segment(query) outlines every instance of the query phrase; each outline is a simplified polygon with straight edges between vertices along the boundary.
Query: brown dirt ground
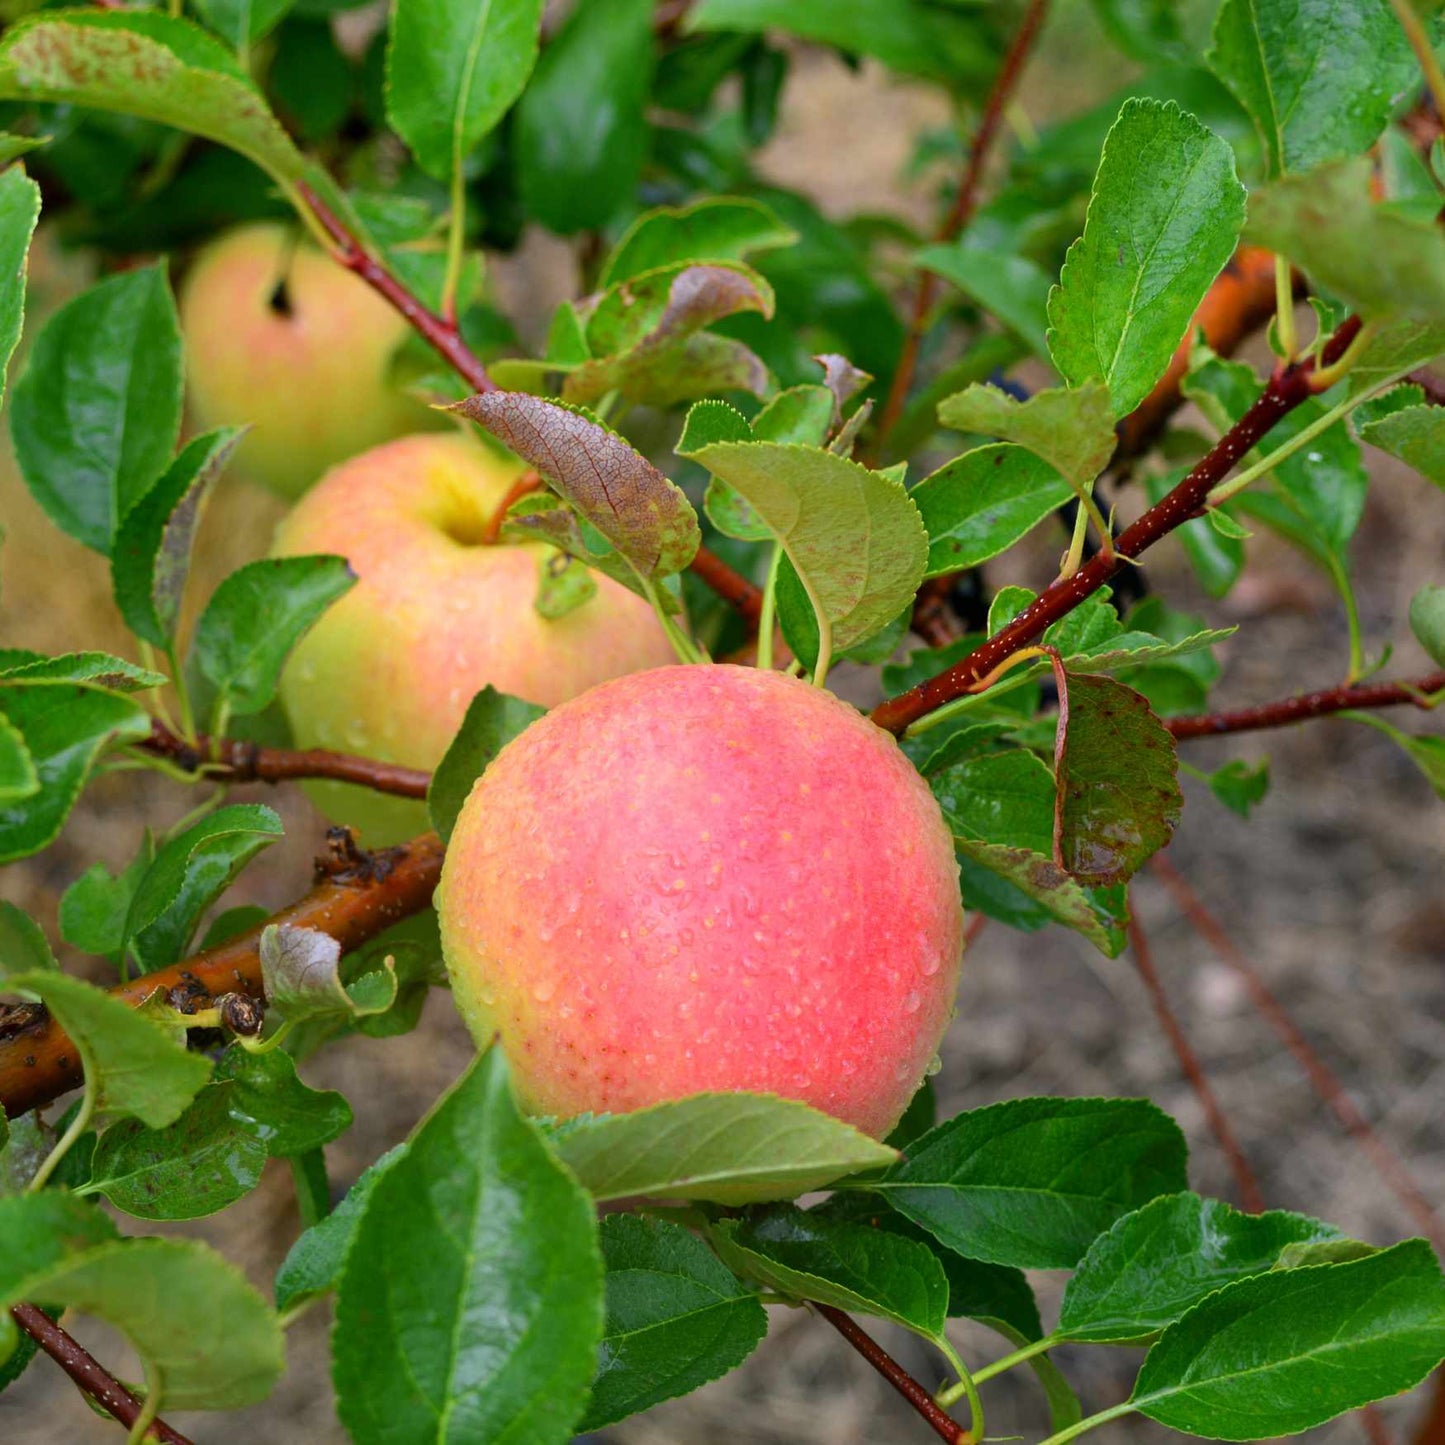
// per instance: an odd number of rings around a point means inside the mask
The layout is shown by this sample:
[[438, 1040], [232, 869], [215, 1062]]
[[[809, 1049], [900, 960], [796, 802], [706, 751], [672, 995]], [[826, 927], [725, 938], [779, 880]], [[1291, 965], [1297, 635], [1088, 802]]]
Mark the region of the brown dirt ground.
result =
[[[1274, 789], [1251, 823], [1241, 825], [1194, 784], [1171, 856], [1220, 916], [1433, 1200], [1445, 1184], [1445, 1137], [1440, 1108], [1445, 1071], [1445, 810], [1383, 737], [1345, 723], [1320, 723], [1271, 736], [1188, 746], [1198, 763], [1269, 752]], [[1126, 958], [1110, 962], [1059, 928], [1027, 938], [990, 925], [972, 951], [939, 1085], [949, 1111], [1026, 1093], [1146, 1095], [1178, 1116], [1192, 1141], [1196, 1187], [1230, 1198], [1230, 1179]], [[1135, 898], [1167, 986], [1273, 1204], [1309, 1210], [1377, 1243], [1415, 1232], [1365, 1158], [1348, 1142], [1225, 970], [1144, 877]], [[806, 1315], [774, 1308], [770, 1339], [739, 1372], [693, 1396], [604, 1433], [612, 1445], [848, 1445], [929, 1439], [922, 1425], [829, 1329]], [[789, 93], [790, 111], [767, 162], [778, 179], [809, 186], [831, 211], [855, 207], [858, 177], [898, 177], [915, 127], [944, 119], [933, 97], [809, 56]], [[1327, 590], [1293, 557], [1261, 545], [1242, 585], [1210, 619], [1251, 623], [1224, 651], [1222, 702], [1256, 701], [1336, 679], [1344, 662], [1344, 623]], [[415, 1034], [397, 1041], [350, 1040], [306, 1066], [311, 1084], [343, 1089], [357, 1106], [358, 1124], [327, 1152], [339, 1186], [405, 1133], [467, 1060], [470, 1046], [444, 992], [436, 994]], [[51, 529], [19, 484], [7, 453], [0, 468], [0, 510], [6, 530], [0, 620], [6, 642], [40, 647], [125, 646], [98, 560]], [[1424, 666], [1404, 623], [1410, 592], [1440, 575], [1445, 516], [1438, 494], [1413, 474], [1382, 464], [1356, 550], [1367, 633], [1375, 647], [1394, 639], [1400, 676]], [[161, 780], [116, 777], [91, 788], [56, 847], [0, 874], [0, 894], [34, 911], [52, 931], [59, 892], [94, 860], [125, 860], [144, 825], [173, 821], [186, 802]], [[288, 1374], [269, 1403], [234, 1416], [173, 1418], [200, 1442], [338, 1442], [325, 1362], [328, 1313], [321, 1309], [291, 1330]], [[264, 1289], [297, 1227], [287, 1173], [274, 1166], [256, 1193], [224, 1215], [175, 1230], [219, 1245]], [[0, 1440], [12, 1445], [115, 1441], [116, 1429], [93, 1416], [59, 1374], [43, 1360], [0, 1399]], [[266, 794], [284, 812], [290, 835], [248, 872], [235, 900], [280, 905], [296, 893], [321, 825], [298, 793]], [[278, 511], [271, 499], [236, 487], [217, 498], [202, 552], [210, 579], [264, 550]], [[1137, 1352], [1061, 1351], [1061, 1363], [1091, 1409], [1123, 1397]], [[1045, 1416], [1026, 1378], [989, 1386], [989, 1434], [1038, 1433]], [[542, 242], [500, 277], [509, 305], [556, 293], [558, 246]], [[1171, 600], [1200, 606], [1174, 548], [1162, 547], [1149, 572]], [[1057, 544], [1051, 538], [999, 569], [993, 581], [1045, 579]], [[880, 1325], [875, 1332], [921, 1379], [936, 1380], [937, 1361], [904, 1334]], [[36, 310], [63, 292], [74, 269], [49, 260], [35, 268]], [[76, 1332], [124, 1372], [126, 1348], [104, 1329], [81, 1323]], [[1068, 35], [1053, 34], [1037, 91], [1036, 113], [1068, 52]], [[986, 1331], [959, 1323], [955, 1338], [979, 1362], [1002, 1351]], [[1165, 1436], [1153, 1426], [1119, 1421], [1104, 1438], [1144, 1442]], [[925, 210], [920, 190], [897, 187], [869, 203]], [[1359, 1423], [1347, 1420], [1308, 1435], [1316, 1443], [1361, 1439]], [[1400, 1440], [1420, 1403], [1407, 1398], [1384, 1409]], [[1058, 1277], [1038, 1278], [1047, 1319]]]

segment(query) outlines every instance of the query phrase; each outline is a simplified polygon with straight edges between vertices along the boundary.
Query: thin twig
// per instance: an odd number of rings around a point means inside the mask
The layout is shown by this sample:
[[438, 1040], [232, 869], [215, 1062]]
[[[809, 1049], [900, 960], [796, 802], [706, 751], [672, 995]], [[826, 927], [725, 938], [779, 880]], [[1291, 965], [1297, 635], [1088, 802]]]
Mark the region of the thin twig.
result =
[[973, 1445], [970, 1433], [938, 1406], [930, 1392], [905, 1370], [844, 1311], [822, 1303], [810, 1302], [810, 1307], [837, 1330], [850, 1345], [891, 1384], [923, 1418], [940, 1438], [952, 1445]]
[[1429, 708], [1431, 696], [1445, 689], [1445, 669], [1412, 681], [1335, 687], [1252, 707], [1201, 715], [1176, 716], [1165, 720], [1165, 726], [1177, 740], [1275, 728], [1344, 711], [1406, 705]]
[[714, 553], [704, 546], [700, 545], [689, 569], [716, 594], [735, 609], [751, 629], [756, 629], [761, 615], [763, 595], [760, 588], [732, 568]]
[[[257, 999], [263, 995], [258, 943], [264, 926], [273, 923], [308, 928], [331, 935], [349, 952], [404, 918], [428, 906], [440, 876], [444, 845], [435, 834], [427, 833], [399, 847], [371, 853], [345, 850], [320, 866], [321, 880], [302, 900], [231, 940], [111, 990], [111, 996], [137, 1008], [158, 990], [184, 1014], [208, 1008], [223, 994], [238, 993]], [[47, 1103], [82, 1082], [82, 1066], [78, 1051], [41, 1004], [0, 1005], [0, 1107], [9, 1118]]]
[[481, 542], [485, 545], [495, 545], [499, 541], [502, 529], [511, 506], [524, 497], [542, 489], [543, 484], [539, 475], [535, 470], [529, 469], [518, 476], [488, 519], [481, 535]]
[[[954, 200], [935, 237], [942, 244], [955, 239], [964, 230], [977, 208], [984, 169], [1002, 120], [1047, 12], [1049, 0], [1030, 0], [983, 108]], [[923, 335], [938, 289], [938, 277], [926, 270], [920, 274], [905, 339], [894, 375], [877, 423], [873, 453], [880, 454], [903, 409], [916, 369]]]
[[[898, 734], [917, 720], [969, 692], [1004, 661], [1036, 641], [1048, 627], [1093, 595], [1153, 544], [1199, 514], [1210, 492], [1281, 418], [1312, 395], [1313, 360], [1277, 370], [1260, 396], [1180, 483], [1116, 538], [1114, 556], [1098, 553], [1069, 578], [1056, 580], [1013, 620], [957, 664], [873, 710], [873, 722]], [[1322, 364], [1329, 365], [1341, 355], [1359, 330], [1360, 322], [1353, 317], [1342, 324], [1323, 351]]]
[[1166, 995], [1145, 934], [1136, 917], [1131, 916], [1128, 931], [1135, 964], [1160, 1024], [1168, 1038], [1183, 1072], [1203, 1111], [1207, 1122], [1230, 1166], [1242, 1205], [1251, 1213], [1261, 1213], [1265, 1207], [1263, 1195], [1254, 1172], [1205, 1073], [1202, 1063], [1185, 1033]]
[[[10, 1312], [15, 1321], [64, 1371], [81, 1391], [123, 1426], [131, 1427], [143, 1409], [142, 1402], [59, 1325], [33, 1304], [20, 1304], [11, 1307]], [[161, 1441], [165, 1445], [193, 1445], [190, 1440], [158, 1418], [150, 1425], [146, 1438]]]
[[166, 758], [187, 771], [231, 783], [261, 782], [272, 783], [301, 779], [323, 779], [356, 784], [384, 794], [424, 800], [431, 779], [428, 772], [382, 761], [320, 749], [301, 750], [265, 747], [251, 742], [201, 736], [193, 747], [159, 721], [153, 721], [151, 735], [136, 745], [143, 751]]
[[1162, 855], [1156, 855], [1151, 865], [1179, 909], [1217, 956], [1241, 978], [1258, 1012], [1265, 1018], [1305, 1073], [1318, 1097], [1329, 1107], [1349, 1135], [1360, 1145], [1404, 1208], [1439, 1249], [1445, 1252], [1445, 1235], [1430, 1200], [1400, 1157], [1384, 1142], [1357, 1107], [1334, 1072], [1323, 1061], [1257, 971], [1174, 866]]

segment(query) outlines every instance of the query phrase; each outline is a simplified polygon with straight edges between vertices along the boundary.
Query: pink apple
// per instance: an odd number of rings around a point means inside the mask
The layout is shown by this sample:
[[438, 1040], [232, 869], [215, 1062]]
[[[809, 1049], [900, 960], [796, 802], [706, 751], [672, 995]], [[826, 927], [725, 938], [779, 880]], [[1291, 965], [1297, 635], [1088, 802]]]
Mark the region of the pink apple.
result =
[[434, 424], [432, 412], [398, 388], [390, 373], [395, 353], [409, 333], [408, 322], [365, 284], [289, 227], [257, 223], [234, 230], [202, 251], [184, 278], [180, 293], [180, 312], [186, 347], [189, 408], [196, 428], [248, 423], [253, 427], [239, 447], [233, 469], [289, 498], [300, 494], [333, 465], [376, 444]]
[[[283, 672], [281, 694], [298, 746], [331, 748], [425, 769], [436, 767], [456, 732], [474, 695], [486, 686], [550, 707], [620, 673], [667, 664], [676, 658], [649, 605], [618, 584], [599, 576], [595, 595], [558, 619], [543, 618], [534, 607], [542, 562], [554, 553], [542, 544], [484, 544], [480, 537], [519, 473], [517, 462], [502, 459], [471, 438], [455, 432], [409, 436], [376, 448], [332, 470], [300, 500], [276, 532], [275, 555], [327, 553], [346, 557], [360, 580], [301, 641]], [[343, 784], [321, 783], [310, 785], [313, 799], [333, 819], [356, 826], [371, 845], [396, 841], [427, 828], [424, 806]]]
[[505, 748], [479, 780], [463, 809], [447, 852], [437, 904], [455, 1000], [480, 1046], [499, 1036], [524, 1104], [537, 1113], [624, 1112], [702, 1091], [746, 1089], [802, 1100], [881, 1138], [896, 1122], [925, 1075], [951, 1016], [961, 955], [963, 921], [952, 841], [933, 796], [892, 738], [833, 695], [778, 673], [721, 665], [670, 666], [605, 683], [548, 714]]

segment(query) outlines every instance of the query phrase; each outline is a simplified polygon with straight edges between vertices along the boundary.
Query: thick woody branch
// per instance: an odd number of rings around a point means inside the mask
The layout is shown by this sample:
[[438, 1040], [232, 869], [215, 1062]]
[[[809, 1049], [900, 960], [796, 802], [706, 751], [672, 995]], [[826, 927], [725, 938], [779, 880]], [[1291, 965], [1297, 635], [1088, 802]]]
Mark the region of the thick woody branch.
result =
[[1410, 682], [1369, 684], [1326, 689], [1258, 706], [1203, 715], [1181, 716], [1165, 719], [1165, 726], [1176, 739], [1187, 739], [1274, 728], [1345, 711], [1407, 705], [1428, 708], [1432, 706], [1431, 696], [1445, 689], [1445, 669]]
[[[935, 238], [941, 242], [952, 241], [965, 229], [977, 208], [985, 166], [1004, 115], [1045, 18], [1049, 0], [1031, 0], [986, 100], [955, 198]], [[880, 451], [902, 412], [915, 374], [923, 335], [938, 291], [938, 278], [929, 272], [921, 273], [900, 358], [877, 423], [875, 451]]]
[[[1023, 648], [1036, 642], [1045, 630], [1107, 584], [1157, 541], [1200, 513], [1211, 490], [1229, 474], [1242, 457], [1261, 441], [1281, 418], [1310, 397], [1315, 361], [1278, 370], [1257, 400], [1174, 489], [1118, 536], [1113, 553], [1099, 552], [1071, 577], [1058, 579], [1011, 622], [952, 668], [877, 707], [871, 715], [876, 724], [896, 734], [947, 703], [976, 690], [981, 681]], [[1322, 354], [1323, 365], [1337, 361], [1360, 328], [1353, 317], [1339, 328]]]
[[351, 783], [391, 795], [420, 799], [426, 798], [430, 773], [372, 759], [320, 749], [297, 750], [266, 747], [231, 739], [199, 737], [193, 747], [158, 721], [153, 721], [151, 735], [138, 744], [140, 750], [168, 759], [187, 772], [199, 772], [228, 783], [266, 782], [273, 783], [301, 779], [321, 779]]
[[[131, 1427], [141, 1413], [142, 1403], [74, 1339], [44, 1312], [29, 1303], [12, 1306], [10, 1312], [15, 1321], [65, 1372], [82, 1392], [123, 1426]], [[191, 1441], [161, 1420], [156, 1418], [150, 1425], [145, 1438], [169, 1445], [192, 1445]]]
[[[339, 858], [318, 866], [322, 877], [307, 896], [265, 922], [319, 930], [338, 940], [345, 952], [354, 949], [402, 919], [427, 907], [440, 877], [444, 845], [430, 832], [398, 848], [371, 853], [343, 852]], [[41, 1004], [0, 1006], [0, 1106], [9, 1118], [47, 1103], [82, 1083], [82, 1065], [76, 1048]], [[113, 997], [137, 1008], [158, 990], [183, 1014], [207, 1008], [220, 996], [235, 992], [255, 999], [263, 996], [259, 951], [262, 924], [222, 944], [110, 990]]]
[[929, 1391], [903, 1368], [846, 1313], [832, 1306], [810, 1301], [810, 1307], [835, 1328], [843, 1337], [923, 1418], [940, 1438], [952, 1445], [972, 1445], [972, 1438], [967, 1430], [951, 1418], [935, 1401]]

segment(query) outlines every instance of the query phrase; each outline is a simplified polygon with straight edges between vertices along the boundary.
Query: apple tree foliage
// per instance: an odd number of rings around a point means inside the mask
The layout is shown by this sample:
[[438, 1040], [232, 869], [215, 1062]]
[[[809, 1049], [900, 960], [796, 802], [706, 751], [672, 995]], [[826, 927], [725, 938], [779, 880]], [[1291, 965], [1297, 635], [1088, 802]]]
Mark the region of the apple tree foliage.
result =
[[[288, 650], [355, 579], [336, 556], [252, 561], [197, 600], [187, 582], [200, 515], [246, 424], [183, 435], [184, 352], [169, 269], [226, 224], [286, 215], [388, 276], [456, 330], [498, 387], [476, 395], [416, 336], [397, 376], [518, 452], [547, 485], [510, 508], [503, 534], [541, 540], [652, 600], [687, 656], [724, 655], [746, 640], [739, 620], [689, 570], [701, 543], [763, 588], [763, 663], [775, 632], [820, 686], [840, 658], [877, 668], [890, 697], [938, 679], [1037, 603], [1023, 586], [981, 589], [983, 564], [1053, 526], [1069, 575], [1114, 541], [1102, 491], [1121, 433], [1170, 368], [1200, 417], [1131, 458], [1125, 513], [1161, 502], [1275, 383], [1210, 348], [1191, 320], [1242, 243], [1294, 262], [1318, 322], [1306, 338], [1288, 307], [1269, 334], [1282, 362], [1315, 377], [1172, 534], [1209, 597], [1228, 595], [1260, 530], [1298, 548], [1340, 592], [1352, 682], [1370, 673], [1349, 564], [1375, 446], [1445, 487], [1445, 412], [1412, 374], [1445, 352], [1445, 151], [1417, 146], [1422, 67], [1388, 0], [1221, 1], [1217, 8], [1096, 4], [1094, 44], [1128, 57], [1133, 77], [1118, 94], [1017, 144], [962, 229], [927, 236], [899, 217], [838, 222], [758, 169], [805, 46], [939, 88], [971, 123], [1019, 28], [1022, 6], [786, 0], [585, 0], [559, 15], [538, 0], [398, 0], [369, 27], [342, 23], [352, 0], [196, 0], [158, 9], [10, 6], [0, 42], [0, 360], [19, 344], [36, 220], [101, 257], [103, 275], [34, 330], [6, 402], [24, 482], [55, 526], [106, 559], [136, 657], [0, 650], [0, 861], [45, 850], [96, 773], [145, 765], [194, 783], [213, 759], [198, 738], [285, 743], [273, 699]], [[217, 907], [282, 825], [270, 807], [219, 799], [112, 871], [99, 862], [65, 887], [57, 933], [115, 993], [60, 970], [47, 926], [0, 904], [0, 1052], [47, 1014], [69, 1037], [77, 1098], [58, 1118], [8, 1107], [0, 1120], [0, 1294], [104, 1319], [127, 1337], [143, 1362], [145, 1411], [239, 1409], [276, 1386], [290, 1320], [329, 1299], [337, 1414], [356, 1442], [562, 1442], [692, 1390], [739, 1365], [768, 1331], [764, 1302], [827, 1305], [914, 1331], [961, 1375], [944, 1404], [974, 1393], [945, 1328], [957, 1316], [983, 1321], [1036, 1373], [1057, 1443], [1130, 1412], [1209, 1439], [1274, 1438], [1415, 1386], [1445, 1357], [1445, 1281], [1428, 1243], [1363, 1244], [1301, 1213], [1246, 1214], [1190, 1192], [1181, 1130], [1147, 1101], [1019, 1098], [937, 1120], [929, 1085], [886, 1143], [777, 1097], [702, 1094], [626, 1116], [538, 1121], [519, 1111], [499, 1049], [481, 1055], [413, 1131], [347, 1187], [327, 1177], [324, 1149], [352, 1124], [352, 1104], [297, 1075], [314, 1049], [409, 1030], [441, 969], [429, 911], [358, 948], [283, 921], [256, 934], [265, 1028], [146, 984], [146, 976], [258, 925], [254, 906]], [[1014, 929], [1072, 928], [1111, 959], [1125, 946], [1129, 880], [1181, 819], [1174, 718], [1206, 712], [1227, 630], [1175, 609], [1128, 577], [1080, 596], [1012, 666], [919, 712], [901, 739], [955, 833], [964, 904]], [[265, 1290], [204, 1243], [144, 1235], [142, 1222], [196, 1219], [242, 1200], [273, 1158], [291, 1162], [304, 1226]], [[511, 251], [528, 225], [580, 240], [582, 286], [548, 318], [506, 317], [486, 284], [482, 256]], [[445, 839], [471, 782], [539, 710], [489, 690], [479, 695], [430, 789], [431, 817]], [[1145, 1349], [1130, 1399], [1088, 1417], [1046, 1352], [1064, 1342]], [[967, 635], [922, 646], [909, 633], [916, 597], [968, 574]], [[877, 411], [908, 348], [900, 286], [936, 297], [918, 372], [884, 430]], [[1445, 665], [1445, 591], [1426, 585], [1409, 611], [1420, 644]], [[1234, 764], [1208, 777], [1219, 804], [1247, 816], [1268, 776]], [[1445, 743], [1359, 714], [1394, 737], [1445, 795]], [[0, 1313], [0, 1388], [20, 1377], [35, 1350]], [[1045, 1325], [1024, 1270], [1070, 1271], [1057, 1318]], [[551, 579], [535, 605], [555, 617], [587, 593]], [[147, 747], [159, 719], [195, 750], [180, 760]], [[963, 164], [963, 140], [923, 138], [918, 155]]]

